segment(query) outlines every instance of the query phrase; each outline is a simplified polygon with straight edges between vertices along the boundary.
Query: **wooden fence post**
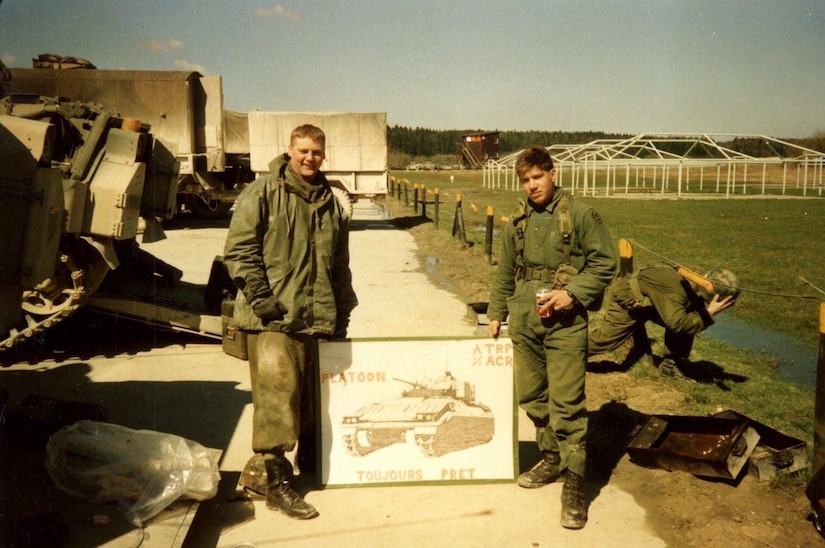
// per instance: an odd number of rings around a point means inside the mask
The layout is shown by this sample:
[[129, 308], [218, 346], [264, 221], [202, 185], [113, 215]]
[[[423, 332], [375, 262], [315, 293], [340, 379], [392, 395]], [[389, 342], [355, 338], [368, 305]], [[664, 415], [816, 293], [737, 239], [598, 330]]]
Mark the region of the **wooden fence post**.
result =
[[451, 231], [451, 236], [455, 238], [458, 232], [458, 211], [461, 200], [461, 196], [458, 192], [456, 195], [456, 205], [454, 213], [453, 223]]
[[486, 221], [485, 240], [485, 255], [489, 264], [492, 264], [492, 248], [494, 224], [494, 207], [488, 205], [486, 211], [487, 217]]
[[420, 198], [422, 209], [422, 217], [427, 218], [426, 207], [426, 186], [422, 184], [420, 187], [421, 192], [420, 193]]
[[619, 259], [620, 257], [618, 277], [622, 277], [631, 274], [633, 271], [633, 254], [632, 241], [625, 239], [620, 239], [618, 247], [619, 249]]
[[462, 243], [466, 243], [466, 236], [463, 218], [462, 203], [462, 198], [460, 194], [456, 194], [456, 203], [455, 214], [452, 233], [453, 238], [457, 236]]
[[440, 201], [440, 192], [437, 187], [434, 191], [434, 223], [436, 230], [439, 226], [440, 209], [439, 205]]
[[415, 214], [418, 214], [419, 208], [419, 185], [416, 183], [413, 188], [413, 200], [414, 210]]

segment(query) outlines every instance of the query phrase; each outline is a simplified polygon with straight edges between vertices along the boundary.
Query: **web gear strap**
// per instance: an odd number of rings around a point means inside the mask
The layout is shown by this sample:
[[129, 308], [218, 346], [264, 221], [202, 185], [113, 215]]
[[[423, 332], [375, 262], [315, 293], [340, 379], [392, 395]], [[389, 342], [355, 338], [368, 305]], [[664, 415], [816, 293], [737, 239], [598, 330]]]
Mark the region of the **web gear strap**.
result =
[[[560, 190], [561, 196], [556, 211], [556, 215], [558, 219], [559, 229], [562, 239], [563, 251], [564, 257], [563, 264], [570, 264], [570, 246], [573, 229], [572, 206], [572, 195], [566, 191]], [[527, 219], [526, 205], [522, 200], [515, 214], [514, 222], [516, 229], [516, 250], [523, 263], [524, 237]]]

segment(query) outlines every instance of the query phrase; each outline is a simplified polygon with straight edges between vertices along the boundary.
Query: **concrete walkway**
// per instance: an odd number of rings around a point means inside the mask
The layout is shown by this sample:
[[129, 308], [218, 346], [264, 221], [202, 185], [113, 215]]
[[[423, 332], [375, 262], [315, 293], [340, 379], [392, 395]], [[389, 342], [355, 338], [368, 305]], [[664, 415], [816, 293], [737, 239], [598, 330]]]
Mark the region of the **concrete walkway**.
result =
[[[11, 403], [30, 393], [101, 403], [108, 409], [108, 421], [131, 427], [174, 433], [224, 451], [220, 467], [222, 479], [217, 497], [197, 504], [179, 501], [139, 530], [125, 522], [114, 507], [99, 509], [60, 495], [62, 521], [70, 521], [69, 546], [235, 546], [319, 546], [362, 547], [369, 546], [665, 546], [646, 526], [644, 510], [627, 494], [608, 484], [591, 494], [590, 519], [583, 531], [568, 531], [559, 526], [561, 484], [534, 490], [520, 489], [514, 482], [456, 485], [430, 485], [315, 489], [297, 482], [321, 514], [316, 520], [296, 521], [266, 509], [263, 501], [244, 498], [236, 493], [237, 480], [250, 455], [252, 410], [247, 363], [224, 354], [217, 343], [159, 337], [134, 348], [124, 335], [124, 350], [94, 352], [36, 364], [18, 364], [0, 370], [0, 387], [9, 390]], [[351, 238], [351, 264], [360, 305], [353, 314], [349, 335], [354, 338], [475, 336], [477, 325], [468, 319], [466, 304], [429, 282], [416, 257], [415, 242], [409, 233], [395, 229], [367, 210], [357, 210]], [[184, 282], [206, 283], [213, 256], [221, 254], [226, 228], [171, 229], [168, 239], [143, 248], [184, 271]], [[532, 426], [521, 415], [518, 430], [523, 470], [536, 460]], [[93, 513], [112, 516], [109, 525], [89, 526]]]

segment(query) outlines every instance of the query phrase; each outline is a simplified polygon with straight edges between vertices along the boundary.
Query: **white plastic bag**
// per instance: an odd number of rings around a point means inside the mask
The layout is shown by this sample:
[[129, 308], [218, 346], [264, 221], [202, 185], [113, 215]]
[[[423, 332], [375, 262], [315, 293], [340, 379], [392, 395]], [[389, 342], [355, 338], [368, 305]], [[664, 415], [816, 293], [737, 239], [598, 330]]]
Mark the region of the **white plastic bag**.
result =
[[197, 443], [175, 435], [146, 430], [134, 430], [118, 425], [92, 421], [80, 421], [59, 430], [51, 436], [46, 448], [46, 469], [57, 486], [68, 493], [98, 503], [117, 502], [130, 522], [140, 527], [148, 520], [179, 498], [206, 500], [215, 496], [220, 478], [218, 467], [221, 451], [204, 447]]

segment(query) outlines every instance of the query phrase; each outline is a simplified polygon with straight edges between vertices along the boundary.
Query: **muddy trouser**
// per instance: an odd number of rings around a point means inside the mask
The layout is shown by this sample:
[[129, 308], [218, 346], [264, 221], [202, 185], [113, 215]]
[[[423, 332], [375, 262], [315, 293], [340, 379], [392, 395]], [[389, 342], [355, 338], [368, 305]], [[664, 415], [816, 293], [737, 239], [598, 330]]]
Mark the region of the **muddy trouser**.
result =
[[313, 424], [315, 413], [315, 396], [314, 383], [317, 376], [318, 340], [313, 336], [265, 331], [249, 334], [249, 359], [253, 406], [252, 450], [256, 453], [272, 453], [278, 451], [291, 451], [296, 445], [299, 434]]
[[555, 312], [550, 318], [542, 319], [535, 312], [535, 302], [520, 304], [510, 302], [509, 330], [514, 352], [514, 378], [519, 404], [537, 428], [537, 442], [540, 450], [561, 453], [561, 469], [568, 468], [579, 475], [585, 475], [586, 457], [586, 438], [588, 422], [585, 393], [585, 377], [587, 334], [587, 312], [580, 307], [564, 313]]

